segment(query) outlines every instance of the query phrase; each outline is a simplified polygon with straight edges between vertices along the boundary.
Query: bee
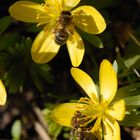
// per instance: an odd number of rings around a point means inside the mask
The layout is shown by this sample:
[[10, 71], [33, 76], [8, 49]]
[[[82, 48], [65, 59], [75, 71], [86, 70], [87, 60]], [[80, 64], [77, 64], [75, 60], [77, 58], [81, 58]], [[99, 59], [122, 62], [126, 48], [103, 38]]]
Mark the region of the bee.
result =
[[60, 16], [57, 22], [58, 22], [58, 25], [56, 29], [55, 30], [55, 41], [58, 45], [62, 45], [65, 44], [69, 36], [70, 31], [68, 30], [70, 29], [68, 29], [71, 24], [72, 26], [72, 16], [70, 11], [62, 11], [60, 14]]

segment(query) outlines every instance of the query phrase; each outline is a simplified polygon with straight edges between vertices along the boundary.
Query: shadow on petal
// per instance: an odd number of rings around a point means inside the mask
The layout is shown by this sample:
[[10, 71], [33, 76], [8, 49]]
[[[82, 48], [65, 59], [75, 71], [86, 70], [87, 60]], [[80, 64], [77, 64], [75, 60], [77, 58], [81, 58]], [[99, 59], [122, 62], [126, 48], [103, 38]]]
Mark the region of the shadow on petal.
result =
[[42, 53], [38, 52], [32, 52], [32, 57], [33, 61], [40, 64], [49, 62], [50, 61], [57, 55], [57, 51], [56, 53], [46, 52], [40, 52]]
[[31, 51], [32, 59], [37, 63], [44, 63], [48, 62], [55, 57], [58, 52], [60, 48], [60, 45], [56, 44], [55, 40], [54, 39], [54, 33], [52, 33], [50, 29], [48, 30], [42, 30], [37, 36], [34, 41], [32, 45]]
[[72, 33], [67, 41], [67, 46], [69, 54], [72, 64], [74, 67], [78, 67], [81, 63], [83, 59], [85, 50], [84, 45], [82, 39], [79, 34], [75, 31], [74, 30], [73, 35]]
[[73, 11], [74, 21], [75, 25], [78, 26], [78, 27], [86, 32], [94, 34], [98, 34], [102, 32], [106, 27], [106, 24], [103, 17], [101, 15], [96, 9], [90, 6], [82, 6], [78, 8]]

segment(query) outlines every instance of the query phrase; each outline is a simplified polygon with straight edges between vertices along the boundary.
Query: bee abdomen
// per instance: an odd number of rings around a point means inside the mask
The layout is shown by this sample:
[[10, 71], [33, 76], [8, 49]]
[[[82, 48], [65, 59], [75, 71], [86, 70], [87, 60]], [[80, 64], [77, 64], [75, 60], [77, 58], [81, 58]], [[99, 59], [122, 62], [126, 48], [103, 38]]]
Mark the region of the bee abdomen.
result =
[[61, 45], [65, 44], [69, 36], [69, 35], [66, 29], [65, 28], [63, 29], [58, 30], [55, 34], [55, 42], [60, 45]]

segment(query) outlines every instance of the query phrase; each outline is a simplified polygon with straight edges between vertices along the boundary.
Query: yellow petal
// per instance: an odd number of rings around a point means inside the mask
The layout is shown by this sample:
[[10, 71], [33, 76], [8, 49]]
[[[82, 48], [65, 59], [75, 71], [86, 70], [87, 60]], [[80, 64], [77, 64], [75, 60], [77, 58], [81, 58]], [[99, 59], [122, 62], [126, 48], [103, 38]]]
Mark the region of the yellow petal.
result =
[[72, 11], [74, 18], [74, 24], [86, 32], [93, 34], [98, 34], [104, 31], [106, 27], [106, 24], [104, 19], [100, 13], [93, 7], [89, 6], [81, 6]]
[[120, 100], [114, 103], [112, 106], [108, 107], [108, 110], [105, 112], [107, 113], [113, 117], [114, 118], [120, 121], [123, 120], [123, 119], [125, 115], [125, 102], [122, 98], [122, 100]]
[[98, 102], [98, 97], [96, 87], [93, 81], [88, 74], [87, 74], [83, 71], [78, 68], [71, 68], [71, 74], [74, 79], [83, 89], [93, 102], [96, 103]]
[[101, 116], [99, 116], [96, 121], [93, 127], [91, 128], [90, 132], [93, 133], [98, 132], [99, 128], [100, 130], [101, 122], [101, 118], [102, 120]]
[[58, 53], [60, 46], [61, 45], [57, 45], [55, 42], [54, 38], [54, 34], [52, 32], [51, 33], [49, 29], [48, 31], [46, 30], [42, 30], [37, 36], [34, 41], [32, 45], [31, 51], [32, 59], [37, 63], [44, 63], [48, 62], [53, 58], [54, 58], [57, 53]]
[[100, 66], [99, 77], [100, 88], [101, 100], [102, 103], [106, 103], [109, 104], [111, 102], [115, 95], [117, 88], [117, 77], [115, 72], [111, 64], [108, 60], [103, 60]]
[[105, 118], [103, 121], [103, 128], [104, 140], [120, 140], [121, 139], [120, 136], [120, 129], [119, 125], [117, 121], [111, 118]]
[[81, 0], [64, 0], [64, 10], [69, 10], [77, 5]]
[[96, 130], [94, 133], [95, 137], [99, 140], [103, 140], [102, 135], [102, 127], [100, 125], [100, 127], [97, 132]]
[[74, 114], [78, 109], [83, 107], [83, 105], [78, 103], [65, 103], [63, 104], [58, 105], [54, 110], [53, 109], [52, 116], [53, 120], [57, 122], [58, 124], [69, 127], [72, 127], [72, 120], [74, 116]]
[[6, 90], [1, 80], [0, 81], [0, 105], [4, 105], [6, 101], [7, 95]]
[[[48, 6], [54, 10], [54, 12], [58, 12], [59, 10], [59, 12], [64, 9], [62, 9], [64, 2], [63, 0], [46, 0], [47, 5], [50, 5]], [[53, 12], [53, 11], [52, 10], [52, 12]]]
[[45, 11], [41, 5], [33, 2], [27, 1], [19, 1], [10, 6], [9, 11], [11, 16], [18, 20], [25, 22], [38, 22], [37, 17], [38, 13], [43, 13], [41, 12], [45, 13]]
[[68, 50], [72, 64], [74, 67], [78, 67], [81, 63], [82, 62], [85, 50], [84, 45], [82, 39], [79, 34], [75, 31], [74, 30], [73, 34], [70, 34], [69, 38], [66, 43], [67, 45]]

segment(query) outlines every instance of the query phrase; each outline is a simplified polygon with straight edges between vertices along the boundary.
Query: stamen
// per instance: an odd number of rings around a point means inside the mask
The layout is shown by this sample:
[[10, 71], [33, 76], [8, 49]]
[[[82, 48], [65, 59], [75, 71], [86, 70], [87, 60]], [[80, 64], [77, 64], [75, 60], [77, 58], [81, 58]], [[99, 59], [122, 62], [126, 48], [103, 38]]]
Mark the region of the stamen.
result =
[[103, 122], [105, 123], [109, 126], [111, 131], [112, 131], [112, 135], [114, 135], [114, 132], [115, 128], [113, 124], [114, 123], [111, 123], [107, 118], [106, 121]]
[[80, 127], [85, 127], [83, 126], [87, 127], [88, 125], [89, 124], [95, 120], [92, 118], [86, 117], [84, 118], [79, 121], [80, 125]]
[[88, 132], [93, 133], [98, 130], [101, 125], [100, 126], [101, 122], [102, 117], [100, 117], [102, 116], [98, 117], [94, 125], [90, 130], [90, 131]]
[[36, 18], [38, 21], [40, 14], [38, 10], [36, 10], [36, 11], [36, 15], [37, 14]]
[[85, 97], [81, 98], [80, 99], [78, 102], [78, 103], [82, 103], [90, 105], [91, 103], [92, 105], [92, 102], [89, 98]]
[[86, 110], [84, 114], [82, 110], [82, 113], [81, 111], [77, 111], [75, 112], [75, 116], [77, 119], [76, 120], [80, 127], [84, 127], [85, 125], [85, 127], [90, 123], [95, 120], [98, 116], [98, 114], [94, 115], [95, 116], [90, 115], [86, 115], [87, 111], [86, 113]]

